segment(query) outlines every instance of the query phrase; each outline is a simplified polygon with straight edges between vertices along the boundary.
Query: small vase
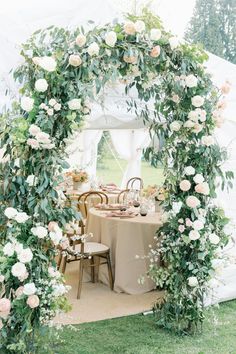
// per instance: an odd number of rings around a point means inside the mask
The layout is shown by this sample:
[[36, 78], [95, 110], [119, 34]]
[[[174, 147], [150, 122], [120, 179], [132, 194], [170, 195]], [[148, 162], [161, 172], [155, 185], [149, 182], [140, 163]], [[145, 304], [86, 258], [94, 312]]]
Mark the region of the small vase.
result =
[[82, 182], [73, 181], [73, 189], [76, 190], [81, 190], [82, 184]]

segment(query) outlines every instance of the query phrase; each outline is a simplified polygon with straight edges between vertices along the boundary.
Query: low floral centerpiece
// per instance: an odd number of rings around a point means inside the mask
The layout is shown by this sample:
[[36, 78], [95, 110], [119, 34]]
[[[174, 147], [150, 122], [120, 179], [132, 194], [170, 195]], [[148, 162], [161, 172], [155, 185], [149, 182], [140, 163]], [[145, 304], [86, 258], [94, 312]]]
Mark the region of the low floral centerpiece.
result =
[[67, 173], [68, 174], [66, 175], [71, 177], [73, 181], [73, 185], [75, 190], [80, 189], [83, 184], [88, 182], [89, 178], [88, 174], [87, 172], [82, 170], [75, 169], [71, 171]]
[[167, 196], [167, 191], [165, 187], [163, 186], [159, 186], [155, 184], [156, 185], [148, 185], [143, 191], [143, 197], [150, 199], [153, 199], [155, 202], [155, 210], [156, 212], [160, 211], [160, 206], [161, 202], [165, 200]]

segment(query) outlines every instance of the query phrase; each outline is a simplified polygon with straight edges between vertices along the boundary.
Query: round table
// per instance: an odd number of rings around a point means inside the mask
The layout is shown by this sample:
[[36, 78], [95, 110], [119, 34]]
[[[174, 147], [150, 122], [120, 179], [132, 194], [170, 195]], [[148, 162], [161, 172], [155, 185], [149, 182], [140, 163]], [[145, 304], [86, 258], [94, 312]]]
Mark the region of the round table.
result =
[[[161, 214], [156, 212], [145, 217], [139, 215], [133, 218], [107, 217], [107, 211], [100, 211], [93, 208], [89, 210], [85, 233], [93, 233], [93, 238], [89, 241], [100, 242], [110, 247], [112, 265], [114, 281], [114, 290], [117, 292], [124, 292], [130, 294], [139, 294], [147, 292], [155, 288], [155, 284], [145, 275], [149, 268], [149, 260], [143, 257], [147, 255], [150, 249], [150, 245], [154, 246], [154, 238], [156, 230], [161, 226]], [[106, 266], [99, 266], [99, 280], [106, 284], [109, 284], [108, 275]], [[142, 275], [144, 278], [144, 283], [140, 284], [139, 280]]]

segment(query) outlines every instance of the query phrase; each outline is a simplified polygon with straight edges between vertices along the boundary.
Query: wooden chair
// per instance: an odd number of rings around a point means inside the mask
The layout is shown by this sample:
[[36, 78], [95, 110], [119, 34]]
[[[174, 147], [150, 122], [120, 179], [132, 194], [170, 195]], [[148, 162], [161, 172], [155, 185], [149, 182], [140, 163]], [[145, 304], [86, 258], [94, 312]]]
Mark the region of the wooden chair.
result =
[[126, 185], [126, 189], [134, 189], [138, 189], [138, 188], [135, 187], [135, 188], [134, 187], [135, 184], [138, 183], [139, 183], [139, 189], [139, 190], [143, 189], [144, 185], [142, 178], [138, 177], [134, 177], [130, 179], [129, 179]]
[[124, 202], [124, 199], [129, 191], [131, 190], [129, 189], [125, 189], [123, 190], [118, 194], [117, 199], [117, 203], [121, 203]]
[[[95, 267], [105, 264], [107, 264], [108, 270], [110, 288], [113, 290], [113, 284], [114, 286], [110, 256], [110, 249], [105, 245], [100, 243], [94, 242], [83, 242], [81, 237], [77, 242], [76, 246], [72, 248], [68, 248], [64, 257], [63, 258], [62, 273], [64, 274], [66, 270], [67, 263], [70, 263], [75, 261], [79, 261], [79, 281], [77, 295], [77, 299], [80, 299], [82, 286], [83, 275], [83, 271], [86, 266], [91, 267], [91, 278], [93, 283], [95, 283]], [[95, 257], [101, 258], [104, 260], [102, 263], [96, 264]], [[73, 238], [74, 234], [72, 235], [68, 235], [68, 237]]]

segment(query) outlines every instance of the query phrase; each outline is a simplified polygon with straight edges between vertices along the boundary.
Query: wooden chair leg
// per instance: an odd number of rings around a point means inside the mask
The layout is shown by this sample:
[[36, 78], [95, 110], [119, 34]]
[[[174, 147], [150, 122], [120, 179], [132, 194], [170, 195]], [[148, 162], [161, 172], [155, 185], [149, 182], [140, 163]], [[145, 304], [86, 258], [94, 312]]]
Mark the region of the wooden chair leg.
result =
[[57, 263], [57, 269], [59, 270], [61, 265], [62, 259], [62, 252], [60, 251]]
[[78, 286], [77, 299], [80, 299], [81, 292], [82, 286], [83, 277], [83, 273], [84, 263], [83, 265], [84, 260], [82, 259], [80, 260], [79, 271], [79, 282]]
[[113, 290], [114, 284], [112, 272], [111, 262], [110, 258], [110, 254], [108, 252], [106, 256], [107, 260], [108, 272], [109, 277], [109, 281], [111, 290]]
[[67, 256], [66, 256], [64, 257], [63, 258], [63, 263], [62, 270], [62, 274], [64, 274], [66, 269], [67, 261]]
[[91, 273], [91, 277], [92, 283], [95, 283], [95, 265], [94, 261], [95, 263], [94, 257], [91, 257], [90, 259]]

